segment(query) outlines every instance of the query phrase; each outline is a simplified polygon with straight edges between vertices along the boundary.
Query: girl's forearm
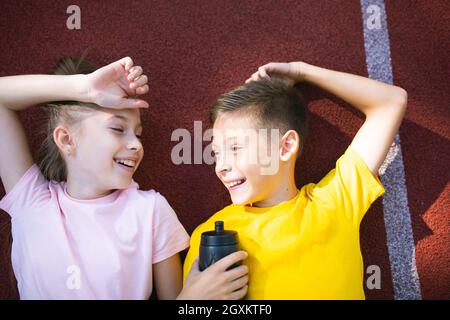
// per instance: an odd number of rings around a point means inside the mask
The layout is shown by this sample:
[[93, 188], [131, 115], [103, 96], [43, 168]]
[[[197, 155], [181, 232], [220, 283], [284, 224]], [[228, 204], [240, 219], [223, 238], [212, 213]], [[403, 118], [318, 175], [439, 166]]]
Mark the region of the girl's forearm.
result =
[[301, 65], [302, 73], [302, 77], [304, 81], [315, 85], [335, 95], [355, 107], [366, 115], [382, 107], [403, 104], [406, 99], [406, 91], [399, 87], [364, 77], [347, 73], [330, 70], [305, 63]]
[[25, 75], [0, 77], [0, 105], [15, 111], [23, 110], [30, 106], [51, 101], [61, 101], [68, 100], [83, 101], [87, 102], [87, 93], [85, 87], [85, 75], [79, 74], [75, 75]]

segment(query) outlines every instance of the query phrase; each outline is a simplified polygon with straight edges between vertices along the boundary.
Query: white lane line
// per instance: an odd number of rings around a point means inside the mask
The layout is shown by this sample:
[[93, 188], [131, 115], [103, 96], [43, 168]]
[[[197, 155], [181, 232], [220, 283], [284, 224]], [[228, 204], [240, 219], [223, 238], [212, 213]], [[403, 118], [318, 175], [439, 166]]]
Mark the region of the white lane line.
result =
[[[383, 199], [384, 220], [387, 236], [387, 242], [394, 292], [394, 299], [399, 300], [411, 300], [421, 299], [420, 283], [416, 266], [414, 241], [411, 220], [411, 215], [409, 210], [404, 167], [399, 134], [398, 133], [380, 170], [380, 179], [386, 190]], [[392, 85], [393, 81], [389, 38], [384, 0], [360, 0], [362, 12], [364, 33], [364, 41], [366, 56], [366, 61], [369, 77]]]

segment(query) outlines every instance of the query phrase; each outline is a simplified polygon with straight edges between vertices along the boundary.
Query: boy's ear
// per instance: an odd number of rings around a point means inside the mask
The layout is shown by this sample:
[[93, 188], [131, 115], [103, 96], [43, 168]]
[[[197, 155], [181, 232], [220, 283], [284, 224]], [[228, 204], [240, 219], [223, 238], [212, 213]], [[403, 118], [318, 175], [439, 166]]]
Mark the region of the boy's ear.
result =
[[53, 139], [55, 143], [58, 147], [61, 152], [67, 156], [69, 156], [73, 154], [75, 150], [74, 140], [70, 131], [68, 128], [62, 125], [59, 125], [54, 129], [53, 134]]
[[296, 156], [299, 150], [300, 142], [300, 138], [298, 134], [295, 130], [290, 130], [285, 133], [281, 139], [280, 144], [280, 159], [283, 161], [287, 161], [291, 159], [296, 159]]

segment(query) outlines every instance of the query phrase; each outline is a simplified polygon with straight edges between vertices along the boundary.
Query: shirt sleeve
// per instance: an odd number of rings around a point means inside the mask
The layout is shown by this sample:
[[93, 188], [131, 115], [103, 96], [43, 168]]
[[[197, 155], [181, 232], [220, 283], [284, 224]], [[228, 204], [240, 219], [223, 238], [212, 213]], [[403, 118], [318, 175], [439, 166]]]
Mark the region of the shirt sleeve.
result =
[[373, 202], [385, 192], [385, 190], [378, 177], [373, 175], [364, 161], [350, 145], [344, 154], [337, 160], [335, 169], [331, 170], [318, 184], [311, 184], [307, 186], [307, 193], [309, 198], [325, 210], [332, 210], [337, 213], [342, 212], [354, 225], [359, 227], [363, 217]]
[[152, 264], [157, 263], [162, 261], [187, 248], [189, 244], [189, 236], [184, 228], [178, 219], [176, 214], [167, 201], [163, 196], [158, 193], [155, 205], [153, 229], [152, 250], [153, 253], [152, 258]]
[[49, 198], [50, 194], [48, 180], [44, 177], [39, 168], [36, 164], [33, 164], [25, 173], [9, 192], [0, 200], [0, 209], [6, 211], [13, 219], [27, 211], [26, 208], [38, 203]]

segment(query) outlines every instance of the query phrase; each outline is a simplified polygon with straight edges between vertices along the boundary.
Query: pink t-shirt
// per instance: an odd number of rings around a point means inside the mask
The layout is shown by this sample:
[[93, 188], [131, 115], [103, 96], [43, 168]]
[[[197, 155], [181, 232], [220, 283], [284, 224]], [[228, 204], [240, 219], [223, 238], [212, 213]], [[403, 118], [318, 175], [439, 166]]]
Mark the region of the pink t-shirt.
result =
[[138, 184], [133, 181], [127, 189], [115, 191], [107, 196], [91, 200], [78, 200], [69, 196], [65, 189], [65, 184], [46, 180], [37, 166], [33, 165], [13, 188], [0, 202], [0, 208], [9, 213], [11, 217], [13, 243], [12, 247], [12, 263], [21, 299], [148, 299], [152, 291], [152, 265], [166, 259], [189, 246], [189, 237], [173, 210], [164, 197], [154, 190], [144, 191], [138, 189]]

